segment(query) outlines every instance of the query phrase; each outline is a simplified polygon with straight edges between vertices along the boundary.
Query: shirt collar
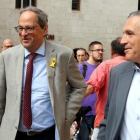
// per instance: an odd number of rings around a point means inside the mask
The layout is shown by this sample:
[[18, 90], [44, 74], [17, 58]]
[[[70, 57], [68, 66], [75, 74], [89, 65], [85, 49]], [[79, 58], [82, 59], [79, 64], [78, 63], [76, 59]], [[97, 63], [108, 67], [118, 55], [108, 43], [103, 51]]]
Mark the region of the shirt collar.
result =
[[[43, 43], [35, 53], [39, 54], [43, 56], [47, 55], [46, 54], [45, 43], [44, 41]], [[25, 47], [24, 51], [25, 49], [24, 53], [25, 51], [25, 57], [29, 56], [30, 53]]]
[[125, 56], [117, 56], [112, 59], [117, 59], [126, 60]]
[[135, 70], [140, 72], [140, 69], [136, 63], [133, 63], [132, 65]]

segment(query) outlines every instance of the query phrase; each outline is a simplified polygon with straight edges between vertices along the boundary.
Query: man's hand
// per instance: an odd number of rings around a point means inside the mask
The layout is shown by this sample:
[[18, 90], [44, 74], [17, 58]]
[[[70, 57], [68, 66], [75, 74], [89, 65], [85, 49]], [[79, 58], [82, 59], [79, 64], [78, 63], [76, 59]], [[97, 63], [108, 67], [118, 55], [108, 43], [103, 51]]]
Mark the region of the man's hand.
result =
[[94, 91], [94, 87], [92, 85], [88, 85], [88, 88], [87, 86], [85, 97], [86, 97], [93, 93]]

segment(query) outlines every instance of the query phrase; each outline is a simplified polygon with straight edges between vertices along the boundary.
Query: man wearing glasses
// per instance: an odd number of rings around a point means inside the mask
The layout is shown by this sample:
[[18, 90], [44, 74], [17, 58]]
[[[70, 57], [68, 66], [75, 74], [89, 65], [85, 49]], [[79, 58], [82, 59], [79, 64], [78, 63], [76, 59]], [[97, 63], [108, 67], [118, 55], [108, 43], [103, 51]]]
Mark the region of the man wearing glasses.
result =
[[[49, 41], [44, 40], [48, 30], [48, 16], [44, 12], [37, 8], [33, 7], [28, 7], [20, 11], [19, 26], [15, 27], [16, 31], [18, 32], [21, 43], [22, 44], [2, 52], [0, 59], [0, 139], [3, 140], [70, 140], [70, 126], [74, 119], [75, 115], [78, 111], [81, 105], [82, 100], [84, 97], [86, 89], [86, 85], [82, 76], [79, 70], [76, 62], [73, 56], [73, 51], [66, 47], [48, 42]], [[66, 84], [67, 80], [72, 89], [68, 94], [68, 99], [66, 103]]]
[[94, 129], [93, 134], [91, 138], [93, 140], [97, 140], [97, 138], [99, 130], [99, 126], [104, 117], [104, 111], [107, 99], [108, 84], [109, 80], [109, 73], [112, 67], [113, 67], [121, 63], [126, 61], [125, 56], [124, 49], [124, 45], [123, 45], [120, 43], [121, 39], [121, 37], [119, 37], [117, 38], [111, 42], [111, 60], [107, 60], [103, 62], [95, 69], [90, 78], [86, 85], [88, 85], [86, 93], [86, 97], [91, 94], [95, 92], [97, 93], [97, 101], [95, 107], [96, 116], [95, 118], [94, 125]]
[[[78, 66], [85, 79], [85, 81], [88, 81], [93, 71], [97, 68], [100, 63], [101, 62], [102, 62], [103, 57], [103, 53], [104, 51], [102, 43], [98, 41], [94, 41], [89, 44], [88, 52], [89, 54], [89, 58], [88, 60], [84, 62], [84, 66], [83, 64], [79, 64]], [[92, 94], [85, 98], [82, 103], [82, 107], [90, 106], [93, 109], [87, 113], [85, 117], [86, 121], [87, 121], [87, 125], [84, 119], [83, 121], [82, 119], [82, 122], [80, 124], [80, 131], [78, 135], [77, 136], [77, 140], [89, 140], [89, 136], [91, 132], [90, 131], [88, 126], [92, 127], [93, 128], [95, 116], [96, 115], [95, 110], [95, 104], [97, 100], [97, 96], [95, 92], [95, 94]], [[83, 68], [86, 66], [86, 69]]]

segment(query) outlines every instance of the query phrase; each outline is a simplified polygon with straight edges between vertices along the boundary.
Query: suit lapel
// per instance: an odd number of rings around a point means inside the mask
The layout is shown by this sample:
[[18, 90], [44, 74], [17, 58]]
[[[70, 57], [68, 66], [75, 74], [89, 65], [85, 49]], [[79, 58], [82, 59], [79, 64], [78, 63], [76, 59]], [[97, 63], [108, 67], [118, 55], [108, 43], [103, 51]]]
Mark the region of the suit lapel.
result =
[[55, 58], [56, 62], [57, 63], [56, 55], [54, 46], [50, 43], [46, 41], [45, 46], [46, 44], [46, 57], [47, 61], [46, 59], [47, 65], [46, 63], [47, 69], [47, 74], [48, 84], [50, 96], [51, 98], [50, 97], [51, 101], [53, 107], [54, 105], [54, 90], [53, 92], [54, 86], [54, 81], [55, 69], [56, 65], [57, 65], [56, 63], [54, 67], [49, 66], [51, 65], [51, 62], [52, 58]]
[[[55, 66], [53, 67], [49, 66], [51, 65], [51, 59], [54, 58], [56, 59], [56, 55], [54, 46], [50, 43], [46, 41], [45, 40], [46, 52], [46, 57], [47, 61], [46, 59], [47, 75], [48, 83], [49, 91], [51, 99], [52, 107], [54, 104], [54, 96], [53, 92], [54, 94], [53, 88], [54, 90], [54, 81], [53, 83], [55, 71]], [[24, 57], [24, 48], [21, 44], [21, 46], [18, 51], [18, 54], [16, 60], [15, 60], [17, 65], [16, 68], [16, 84], [17, 90], [20, 95], [17, 97], [20, 97], [21, 100], [22, 86], [23, 73]]]
[[116, 101], [116, 107], [117, 123], [115, 131], [116, 129], [116, 133], [113, 134], [116, 134], [117, 132], [119, 126], [120, 128], [120, 125], [122, 122], [124, 112], [127, 99], [127, 98], [131, 84], [133, 78], [134, 72], [135, 72], [133, 67], [131, 66], [133, 65], [128, 65], [130, 66], [126, 68], [126, 73], [123, 74], [119, 76], [118, 86], [117, 90], [116, 94], [117, 92]]
[[117, 95], [118, 93], [116, 101], [117, 113], [118, 119], [120, 119], [123, 114], [125, 107], [126, 102], [128, 94], [130, 88], [134, 73], [134, 68], [132, 66], [131, 64], [131, 68], [129, 68], [127, 69], [127, 73], [123, 74], [119, 76], [119, 82], [117, 90]]
[[[46, 47], [46, 59], [47, 75], [48, 83], [49, 91], [51, 99], [52, 106], [54, 106], [54, 90], [53, 92], [54, 86], [54, 82], [55, 68], [57, 64], [53, 67], [49, 66], [51, 65], [51, 59], [54, 58], [56, 59], [56, 55], [54, 45], [53, 45], [50, 43], [46, 41], [45, 43]], [[18, 56], [17, 54], [16, 61], [15, 59], [17, 65], [16, 66], [16, 81], [17, 93], [19, 93], [19, 96], [18, 96], [21, 100], [22, 86], [23, 73], [24, 57], [24, 48], [21, 44], [21, 46], [18, 51]], [[21, 101], [20, 99], [19, 101]]]
[[[22, 82], [23, 76], [22, 78], [23, 74], [23, 70], [24, 58], [24, 49], [22, 45], [21, 46], [18, 51], [18, 55], [15, 61], [16, 61], [16, 81], [17, 93], [19, 93], [19, 96], [18, 96], [21, 100], [21, 96], [22, 94], [21, 95], [22, 91]], [[21, 101], [20, 99], [19, 101]]]

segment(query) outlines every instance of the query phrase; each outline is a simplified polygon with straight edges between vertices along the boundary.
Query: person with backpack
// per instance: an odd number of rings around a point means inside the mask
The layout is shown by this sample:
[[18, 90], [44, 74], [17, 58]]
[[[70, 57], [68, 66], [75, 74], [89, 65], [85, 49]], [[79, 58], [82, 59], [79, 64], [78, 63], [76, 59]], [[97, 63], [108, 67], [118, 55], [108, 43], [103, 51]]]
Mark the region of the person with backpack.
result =
[[[94, 41], [89, 44], [89, 59], [83, 63], [78, 64], [78, 66], [85, 79], [85, 81], [88, 81], [93, 71], [97, 68], [100, 63], [101, 62], [102, 62], [103, 57], [103, 53], [104, 51], [102, 43], [98, 42], [99, 41]], [[91, 126], [93, 129], [95, 116], [95, 111], [94, 107], [97, 99], [97, 95], [95, 94], [91, 94], [91, 95], [84, 99], [82, 103], [82, 107], [90, 106], [92, 109], [92, 110], [88, 112], [80, 124], [80, 130], [79, 134], [78, 134], [76, 139], [79, 140], [89, 140], [90, 130]]]

